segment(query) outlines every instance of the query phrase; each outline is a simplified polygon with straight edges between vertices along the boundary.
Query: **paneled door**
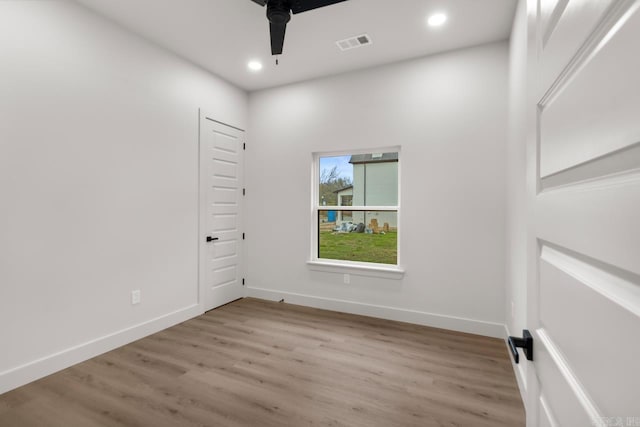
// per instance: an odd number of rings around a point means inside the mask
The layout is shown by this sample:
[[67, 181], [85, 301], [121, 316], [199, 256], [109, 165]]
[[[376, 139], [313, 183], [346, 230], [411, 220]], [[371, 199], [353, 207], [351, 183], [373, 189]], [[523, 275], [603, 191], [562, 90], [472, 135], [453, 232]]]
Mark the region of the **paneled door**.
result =
[[200, 259], [200, 297], [205, 311], [225, 304], [243, 296], [242, 273], [242, 245], [243, 239], [242, 222], [243, 180], [243, 131], [217, 121], [201, 112], [200, 121]]
[[529, 74], [528, 164], [529, 190], [529, 217], [528, 324], [534, 339], [534, 359], [529, 363], [527, 376], [528, 402], [527, 420], [529, 426], [640, 426], [640, 17], [639, 0], [528, 0]]

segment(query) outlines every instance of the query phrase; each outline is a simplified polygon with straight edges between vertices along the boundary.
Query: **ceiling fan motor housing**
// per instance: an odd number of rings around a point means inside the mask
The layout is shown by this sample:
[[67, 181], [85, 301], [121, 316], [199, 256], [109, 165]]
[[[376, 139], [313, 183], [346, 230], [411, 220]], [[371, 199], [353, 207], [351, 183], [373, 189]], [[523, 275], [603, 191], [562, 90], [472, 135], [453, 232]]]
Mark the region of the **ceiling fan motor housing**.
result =
[[296, 14], [342, 2], [348, 0], [250, 0], [261, 6], [266, 6], [266, 15], [268, 19], [270, 28], [271, 48], [272, 55], [281, 55], [283, 48], [287, 24], [291, 19], [291, 13]]
[[291, 18], [290, 12], [291, 8], [288, 0], [269, 0], [267, 3], [267, 17], [270, 23], [278, 25], [282, 25], [288, 23]]

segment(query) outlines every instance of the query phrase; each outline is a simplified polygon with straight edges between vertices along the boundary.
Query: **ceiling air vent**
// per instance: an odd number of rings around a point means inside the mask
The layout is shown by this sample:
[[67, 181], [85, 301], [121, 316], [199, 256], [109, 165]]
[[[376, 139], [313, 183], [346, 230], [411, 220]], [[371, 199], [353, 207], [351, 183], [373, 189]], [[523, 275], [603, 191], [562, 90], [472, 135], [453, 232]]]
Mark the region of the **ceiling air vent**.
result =
[[364, 46], [372, 44], [372, 39], [366, 34], [361, 35], [342, 40], [337, 41], [336, 43], [341, 50], [344, 51]]

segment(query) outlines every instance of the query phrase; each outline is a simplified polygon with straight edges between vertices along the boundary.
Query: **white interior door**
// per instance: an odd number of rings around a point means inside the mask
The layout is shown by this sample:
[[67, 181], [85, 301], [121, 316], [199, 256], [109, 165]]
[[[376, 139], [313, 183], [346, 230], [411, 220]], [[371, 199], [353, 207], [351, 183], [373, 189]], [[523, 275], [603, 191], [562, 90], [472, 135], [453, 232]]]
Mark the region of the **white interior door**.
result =
[[640, 426], [640, 13], [638, 0], [528, 0], [530, 93], [529, 146], [529, 187], [530, 245], [528, 291], [528, 324], [534, 339], [534, 360], [528, 365], [528, 426]]
[[200, 296], [205, 311], [227, 303], [243, 296], [242, 271], [242, 245], [243, 241], [242, 222], [243, 178], [243, 131], [216, 121], [205, 114], [201, 114], [200, 123], [200, 191], [201, 209], [200, 232]]

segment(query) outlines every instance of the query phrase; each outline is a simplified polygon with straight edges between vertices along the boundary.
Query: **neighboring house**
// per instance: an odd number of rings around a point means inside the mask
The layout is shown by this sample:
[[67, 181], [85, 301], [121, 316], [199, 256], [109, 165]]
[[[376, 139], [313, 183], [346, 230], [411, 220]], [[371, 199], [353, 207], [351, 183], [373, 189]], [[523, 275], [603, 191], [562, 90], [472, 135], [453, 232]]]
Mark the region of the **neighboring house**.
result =
[[[337, 194], [337, 206], [353, 206], [353, 184], [333, 192]], [[352, 221], [352, 212], [346, 211], [338, 211], [337, 216], [337, 222], [339, 223], [342, 221]]]
[[[351, 206], [396, 206], [398, 202], [398, 153], [375, 153], [369, 154], [352, 155], [350, 162], [353, 166], [353, 184], [351, 189], [352, 201]], [[368, 212], [353, 212], [352, 220], [355, 224], [362, 222], [368, 227], [372, 219], [376, 218], [380, 227], [387, 223], [393, 228], [397, 227], [397, 212], [384, 212], [370, 211]], [[338, 191], [338, 200], [340, 205], [341, 196], [340, 192], [345, 191], [344, 196], [347, 195], [348, 188]]]

